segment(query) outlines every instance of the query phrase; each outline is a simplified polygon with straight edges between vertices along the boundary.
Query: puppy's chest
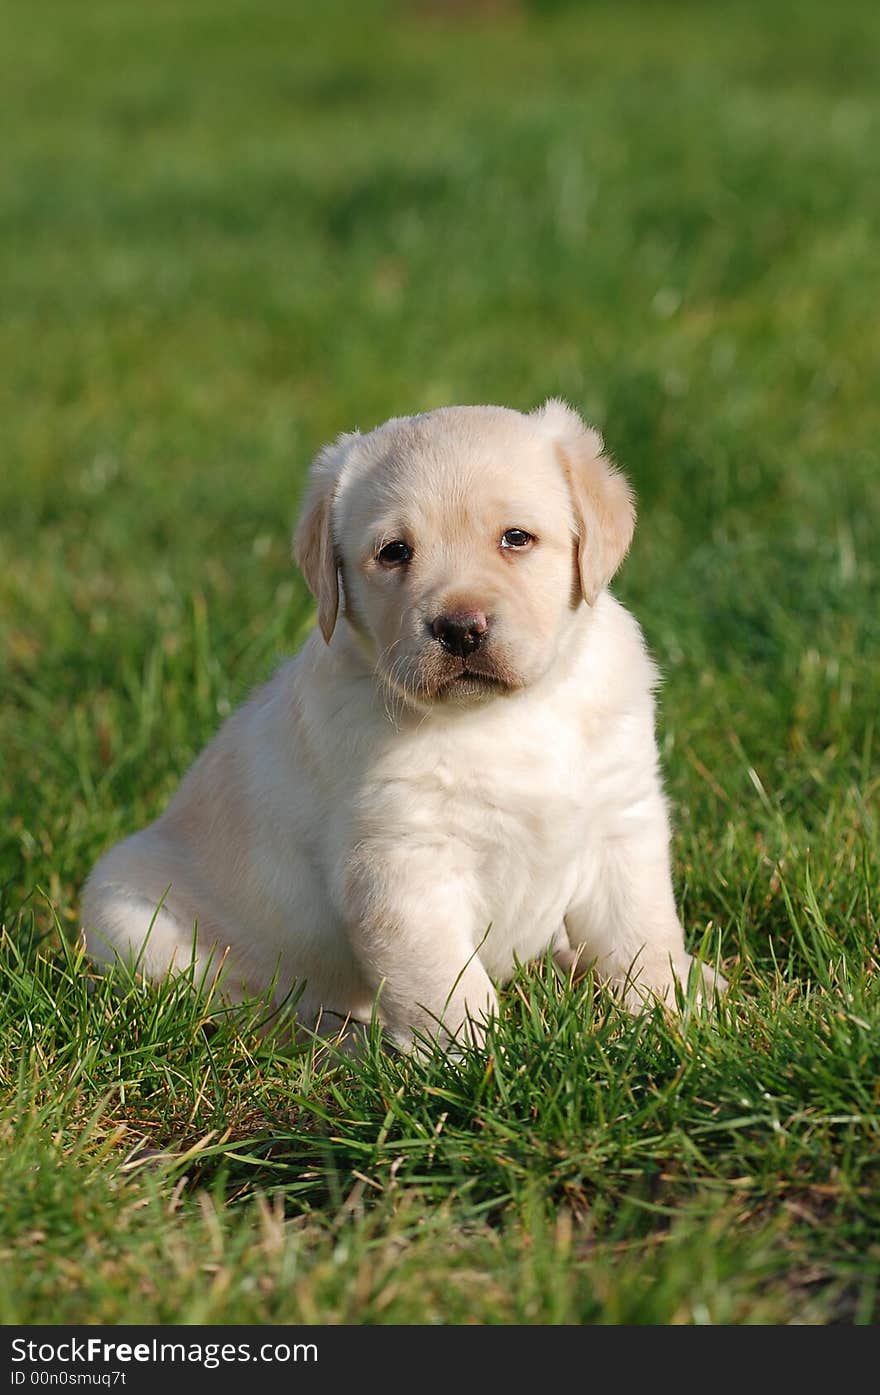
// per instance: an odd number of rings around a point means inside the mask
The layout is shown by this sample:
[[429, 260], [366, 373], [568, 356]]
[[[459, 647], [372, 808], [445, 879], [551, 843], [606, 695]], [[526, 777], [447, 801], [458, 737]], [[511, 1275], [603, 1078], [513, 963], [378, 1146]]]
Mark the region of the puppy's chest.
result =
[[410, 837], [428, 837], [436, 851], [438, 873], [443, 865], [460, 880], [477, 935], [488, 932], [480, 955], [491, 973], [502, 977], [512, 971], [514, 954], [524, 959], [543, 951], [557, 932], [577, 881], [590, 823], [590, 775], [582, 744], [567, 729], [548, 727], [492, 750], [468, 745], [437, 753], [414, 789]]
[[[520, 863], [546, 865], [548, 855], [554, 862], [561, 859], [584, 819], [588, 802], [574, 775], [571, 764], [554, 759], [517, 758], [508, 756], [499, 768], [463, 767], [456, 762], [438, 766], [432, 773], [426, 803], [431, 806], [436, 825], [448, 833], [451, 839], [473, 850], [485, 873], [492, 869], [505, 870]], [[571, 752], [572, 763], [578, 754]]]

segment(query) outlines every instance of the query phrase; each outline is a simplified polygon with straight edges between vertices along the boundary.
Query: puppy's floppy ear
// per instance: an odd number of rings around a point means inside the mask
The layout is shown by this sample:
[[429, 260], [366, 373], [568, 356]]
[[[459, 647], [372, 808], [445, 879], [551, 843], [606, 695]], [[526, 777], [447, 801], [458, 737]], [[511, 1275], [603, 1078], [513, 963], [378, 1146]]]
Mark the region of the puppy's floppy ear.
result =
[[583, 422], [577, 412], [560, 399], [551, 399], [534, 412], [553, 441], [570, 486], [578, 529], [578, 566], [582, 595], [591, 606], [617, 570], [631, 544], [636, 516], [634, 495], [625, 477], [605, 454], [601, 435]]
[[347, 454], [358, 433], [341, 435], [335, 442], [323, 448], [313, 463], [293, 540], [293, 556], [318, 604], [318, 623], [325, 641], [329, 643], [337, 620], [339, 601], [338, 565], [332, 519], [333, 505]]

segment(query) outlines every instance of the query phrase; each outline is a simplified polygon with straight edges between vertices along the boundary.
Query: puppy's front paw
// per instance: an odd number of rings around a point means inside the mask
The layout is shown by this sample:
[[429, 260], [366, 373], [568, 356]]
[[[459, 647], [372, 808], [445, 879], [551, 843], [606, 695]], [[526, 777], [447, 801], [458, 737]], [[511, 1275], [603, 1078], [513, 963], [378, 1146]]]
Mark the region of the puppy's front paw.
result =
[[679, 1011], [679, 1000], [699, 1006], [709, 1007], [728, 987], [727, 981], [720, 973], [688, 954], [682, 953], [674, 958], [670, 956], [664, 964], [634, 964], [627, 974], [611, 978], [611, 986], [629, 1011], [637, 1015], [648, 1009], [658, 1001], [674, 1012]]
[[415, 1025], [385, 1025], [389, 1037], [398, 1050], [421, 1059], [430, 1059], [438, 1050], [453, 1060], [462, 1058], [471, 1050], [481, 1051], [485, 1048], [489, 1021], [494, 1015], [494, 1011], [490, 1011], [476, 1019], [468, 1014], [456, 1030], [452, 1030], [442, 1021], [421, 1021]]
[[695, 1001], [699, 1004], [703, 1004], [711, 1006], [715, 999], [726, 991], [728, 987], [728, 980], [720, 973], [690, 955], [691, 971], [696, 974], [697, 978]]
[[582, 946], [577, 948], [566, 946], [555, 949], [553, 954], [554, 962], [559, 970], [576, 982], [585, 977], [593, 965], [593, 961], [585, 952]]

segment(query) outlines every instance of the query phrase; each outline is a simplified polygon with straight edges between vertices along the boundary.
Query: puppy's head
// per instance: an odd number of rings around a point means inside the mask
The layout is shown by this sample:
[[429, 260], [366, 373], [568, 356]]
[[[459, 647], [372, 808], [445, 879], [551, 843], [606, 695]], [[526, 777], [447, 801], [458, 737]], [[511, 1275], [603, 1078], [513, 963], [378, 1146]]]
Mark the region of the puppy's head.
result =
[[328, 644], [337, 625], [341, 588], [343, 616], [378, 675], [399, 698], [420, 709], [440, 701], [472, 702], [532, 685], [548, 672], [558, 655], [574, 609], [592, 605], [617, 568], [630, 543], [635, 517], [632, 495], [625, 480], [603, 454], [602, 439], [565, 404], [554, 399], [529, 415], [498, 407], [453, 407], [390, 421], [366, 435], [344, 435], [317, 456], [294, 542], [294, 554], [318, 603], [319, 626]]

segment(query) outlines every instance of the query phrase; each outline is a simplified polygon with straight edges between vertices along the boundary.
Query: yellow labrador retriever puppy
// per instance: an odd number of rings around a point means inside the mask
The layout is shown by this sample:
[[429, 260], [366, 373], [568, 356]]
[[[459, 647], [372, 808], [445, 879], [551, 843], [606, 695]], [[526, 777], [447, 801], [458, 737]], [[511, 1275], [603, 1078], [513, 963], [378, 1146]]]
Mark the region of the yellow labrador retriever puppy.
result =
[[[497, 1009], [496, 985], [551, 946], [564, 965], [594, 966], [634, 1010], [655, 996], [670, 1002], [691, 968], [671, 888], [667, 810], [658, 773], [651, 694], [657, 678], [636, 621], [605, 589], [630, 545], [635, 516], [631, 489], [603, 453], [602, 440], [564, 403], [553, 400], [529, 415], [498, 407], [453, 407], [390, 421], [367, 434], [344, 435], [318, 455], [295, 538], [295, 556], [318, 603], [318, 627], [299, 654], [224, 724], [158, 821], [110, 851], [90, 874], [81, 909], [90, 953], [100, 961], [125, 958], [153, 977], [190, 963], [210, 975], [221, 965], [229, 997], [306, 982], [297, 1014], [308, 1029], [368, 1020], [375, 1005], [386, 1032], [405, 1050], [420, 1036], [482, 1040], [485, 1019]], [[723, 984], [700, 968], [704, 991]]]

